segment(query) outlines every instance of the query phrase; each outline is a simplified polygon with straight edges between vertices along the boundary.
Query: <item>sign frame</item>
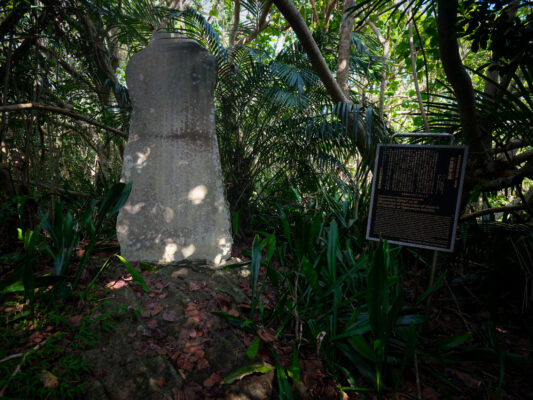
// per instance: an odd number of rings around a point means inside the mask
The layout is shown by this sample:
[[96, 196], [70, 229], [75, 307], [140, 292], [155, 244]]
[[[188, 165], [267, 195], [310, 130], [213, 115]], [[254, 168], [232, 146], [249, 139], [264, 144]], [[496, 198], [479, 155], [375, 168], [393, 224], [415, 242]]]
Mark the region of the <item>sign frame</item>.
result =
[[422, 150], [428, 149], [453, 149], [462, 150], [462, 157], [458, 179], [457, 194], [453, 211], [451, 229], [451, 233], [447, 247], [417, 243], [411, 239], [411, 241], [403, 241], [401, 237], [398, 239], [390, 239], [387, 237], [382, 237], [390, 243], [398, 244], [406, 246], [435, 250], [440, 251], [453, 252], [456, 235], [457, 223], [459, 218], [460, 204], [463, 189], [466, 164], [468, 153], [468, 146], [442, 145], [399, 144], [379, 144], [376, 151], [375, 163], [374, 168], [369, 213], [366, 236], [366, 240], [378, 241], [382, 238], [380, 234], [379, 238], [371, 229], [375, 221], [377, 205], [377, 198], [380, 195], [376, 193], [377, 184], [379, 177], [381, 152], [391, 147], [398, 148], [414, 148]]

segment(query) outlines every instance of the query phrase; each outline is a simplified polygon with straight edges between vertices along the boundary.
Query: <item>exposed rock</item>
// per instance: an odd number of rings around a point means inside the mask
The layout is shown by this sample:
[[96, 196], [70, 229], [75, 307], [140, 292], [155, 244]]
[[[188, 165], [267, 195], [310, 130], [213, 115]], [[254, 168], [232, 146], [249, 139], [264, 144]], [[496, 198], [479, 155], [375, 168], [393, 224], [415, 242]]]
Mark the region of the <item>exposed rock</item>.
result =
[[127, 202], [120, 211], [117, 222], [117, 235], [120, 243], [122, 256], [131, 261], [162, 262], [173, 262], [185, 259], [207, 260], [218, 265], [230, 256], [232, 243], [229, 213], [223, 187], [218, 146], [215, 129], [213, 97], [216, 78], [216, 59], [195, 41], [164, 32], [155, 32], [147, 48], [132, 57], [126, 69], [126, 79], [133, 106], [128, 144], [125, 149], [122, 173], [122, 182], [133, 182], [132, 191]]
[[274, 371], [271, 371], [265, 374], [255, 374], [244, 377], [243, 379], [233, 383], [226, 391], [226, 399], [231, 400], [261, 400], [270, 399], [272, 396], [273, 387]]

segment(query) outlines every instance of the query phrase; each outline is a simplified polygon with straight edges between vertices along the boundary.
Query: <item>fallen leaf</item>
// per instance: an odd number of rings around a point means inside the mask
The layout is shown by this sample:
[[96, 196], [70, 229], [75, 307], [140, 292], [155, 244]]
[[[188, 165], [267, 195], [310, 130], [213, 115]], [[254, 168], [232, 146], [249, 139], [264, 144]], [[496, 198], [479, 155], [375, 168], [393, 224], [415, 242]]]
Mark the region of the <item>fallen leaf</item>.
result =
[[142, 335], [148, 337], [153, 337], [153, 334], [151, 330], [149, 329], [144, 328], [142, 332]]
[[69, 322], [73, 325], [75, 326], [79, 326], [82, 318], [83, 318], [83, 315], [76, 315], [78, 316], [73, 316], [69, 318]]
[[41, 381], [43, 383], [44, 387], [50, 389], [54, 389], [58, 387], [59, 385], [59, 380], [55, 375], [50, 372], [46, 370], [42, 370]]
[[120, 280], [111, 281], [105, 285], [107, 289], [108, 288], [114, 290], [119, 289], [127, 285], [126, 281], [122, 279], [118, 279]]
[[209, 377], [203, 381], [203, 386], [208, 388], [214, 386], [215, 384], [219, 384], [222, 380], [221, 375], [220, 377], [220, 372], [216, 372], [212, 374]]
[[199, 394], [202, 390], [201, 386], [198, 383], [194, 382], [187, 382], [183, 390], [185, 395], [185, 400], [196, 400], [200, 398]]
[[267, 328], [266, 331], [263, 327], [263, 329], [259, 329], [258, 328], [257, 333], [264, 342], [270, 343], [274, 341], [277, 337], [274, 330], [271, 328]]
[[186, 358], [185, 357], [181, 357], [177, 359], [177, 364], [179, 368], [185, 371], [192, 372], [193, 370], [193, 366], [191, 362]]
[[234, 304], [232, 304], [227, 312], [229, 314], [235, 317], [239, 317], [240, 313], [239, 312]]
[[166, 381], [164, 377], [159, 377], [161, 378], [156, 379], [156, 384], [160, 387], [162, 387], [166, 385]]
[[162, 319], [169, 322], [173, 322], [177, 320], [178, 318], [178, 316], [176, 312], [172, 310], [163, 312]]
[[162, 289], [168, 287], [170, 284], [170, 282], [161, 281], [157, 281], [154, 285], [157, 289]]
[[164, 309], [162, 305], [158, 304], [151, 310], [151, 315], [154, 316], [161, 312]]
[[209, 368], [209, 363], [206, 358], [202, 358], [198, 361], [197, 366], [197, 370], [201, 370]]
[[40, 343], [43, 339], [44, 336], [43, 335], [41, 332], [35, 331], [29, 336], [29, 340], [34, 343]]
[[159, 326], [158, 325], [156, 320], [151, 320], [146, 322], [146, 326], [150, 329], [155, 329]]
[[190, 282], [189, 283], [189, 290], [192, 291], [196, 291], [205, 287], [205, 282], [192, 281]]

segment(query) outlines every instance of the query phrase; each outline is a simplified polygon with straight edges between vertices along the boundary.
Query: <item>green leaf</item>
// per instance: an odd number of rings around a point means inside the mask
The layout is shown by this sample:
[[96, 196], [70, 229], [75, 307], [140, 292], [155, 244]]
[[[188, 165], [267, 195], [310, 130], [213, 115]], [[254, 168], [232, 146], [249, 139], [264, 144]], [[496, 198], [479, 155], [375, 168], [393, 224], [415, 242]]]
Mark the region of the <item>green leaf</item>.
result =
[[333, 284], [336, 280], [336, 257], [338, 245], [338, 226], [335, 220], [333, 220], [330, 225], [328, 233], [328, 239], [327, 256], [328, 268], [332, 282]]
[[260, 244], [260, 238], [256, 235], [252, 243], [252, 254], [251, 258], [252, 262], [251, 266], [252, 288], [252, 299], [255, 300], [259, 275], [259, 272], [261, 264], [261, 260], [262, 256], [261, 254], [262, 250]]
[[121, 256], [117, 254], [116, 256], [126, 268], [131, 275], [134, 281], [147, 293], [149, 292], [149, 289], [144, 279], [137, 269], [131, 265], [128, 261]]
[[471, 336], [470, 331], [465, 333], [459, 334], [439, 341], [432, 343], [432, 347], [436, 348], [442, 351], [450, 350], [455, 348], [461, 345], [467, 341]]
[[287, 372], [290, 378], [291, 378], [295, 385], [298, 385], [300, 381], [300, 377], [301, 375], [299, 359], [298, 354], [298, 349], [296, 343], [293, 343], [292, 355], [291, 359], [291, 363], [287, 368]]
[[278, 385], [278, 400], [293, 400], [293, 395], [292, 391], [291, 386], [288, 380], [284, 369], [280, 367], [276, 368], [276, 373]]
[[367, 300], [369, 317], [370, 324], [374, 335], [376, 339], [384, 339], [386, 334], [387, 326], [389, 302], [389, 297], [387, 281], [387, 273], [384, 243], [380, 241], [372, 259], [368, 274]]
[[420, 305], [421, 304], [430, 296], [440, 288], [446, 276], [446, 271], [444, 271], [432, 285], [421, 295], [419, 297], [416, 301], [416, 305]]
[[225, 384], [229, 384], [237, 380], [239, 380], [248, 375], [255, 373], [267, 373], [277, 368], [269, 364], [252, 364], [254, 365], [245, 366], [237, 369], [224, 378], [223, 383]]
[[357, 351], [360, 355], [373, 362], [376, 362], [376, 357], [372, 347], [361, 334], [356, 336], [353, 336], [348, 339], [348, 341], [352, 348]]
[[257, 354], [259, 349], [260, 339], [258, 336], [249, 346], [246, 353], [248, 358], [250, 359], [254, 359], [255, 358]]
[[141, 261], [140, 266], [141, 270], [144, 271], [155, 271], [158, 269], [154, 266], [146, 263], [142, 263]]
[[309, 260], [304, 256], [302, 260], [302, 270], [305, 277], [308, 283], [316, 294], [317, 293], [321, 290], [318, 284], [318, 277], [317, 273], [314, 268], [311, 264]]

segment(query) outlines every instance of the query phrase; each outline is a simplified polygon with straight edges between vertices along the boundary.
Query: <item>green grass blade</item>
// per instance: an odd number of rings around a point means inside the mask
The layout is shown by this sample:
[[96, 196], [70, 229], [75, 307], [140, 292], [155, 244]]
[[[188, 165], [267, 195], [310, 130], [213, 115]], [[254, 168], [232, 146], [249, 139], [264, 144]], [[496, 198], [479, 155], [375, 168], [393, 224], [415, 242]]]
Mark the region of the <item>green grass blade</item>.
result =
[[149, 292], [149, 289], [144, 279], [140, 273], [136, 268], [131, 265], [128, 261], [121, 256], [117, 254], [116, 256], [126, 268], [131, 275], [134, 281], [147, 293]]

